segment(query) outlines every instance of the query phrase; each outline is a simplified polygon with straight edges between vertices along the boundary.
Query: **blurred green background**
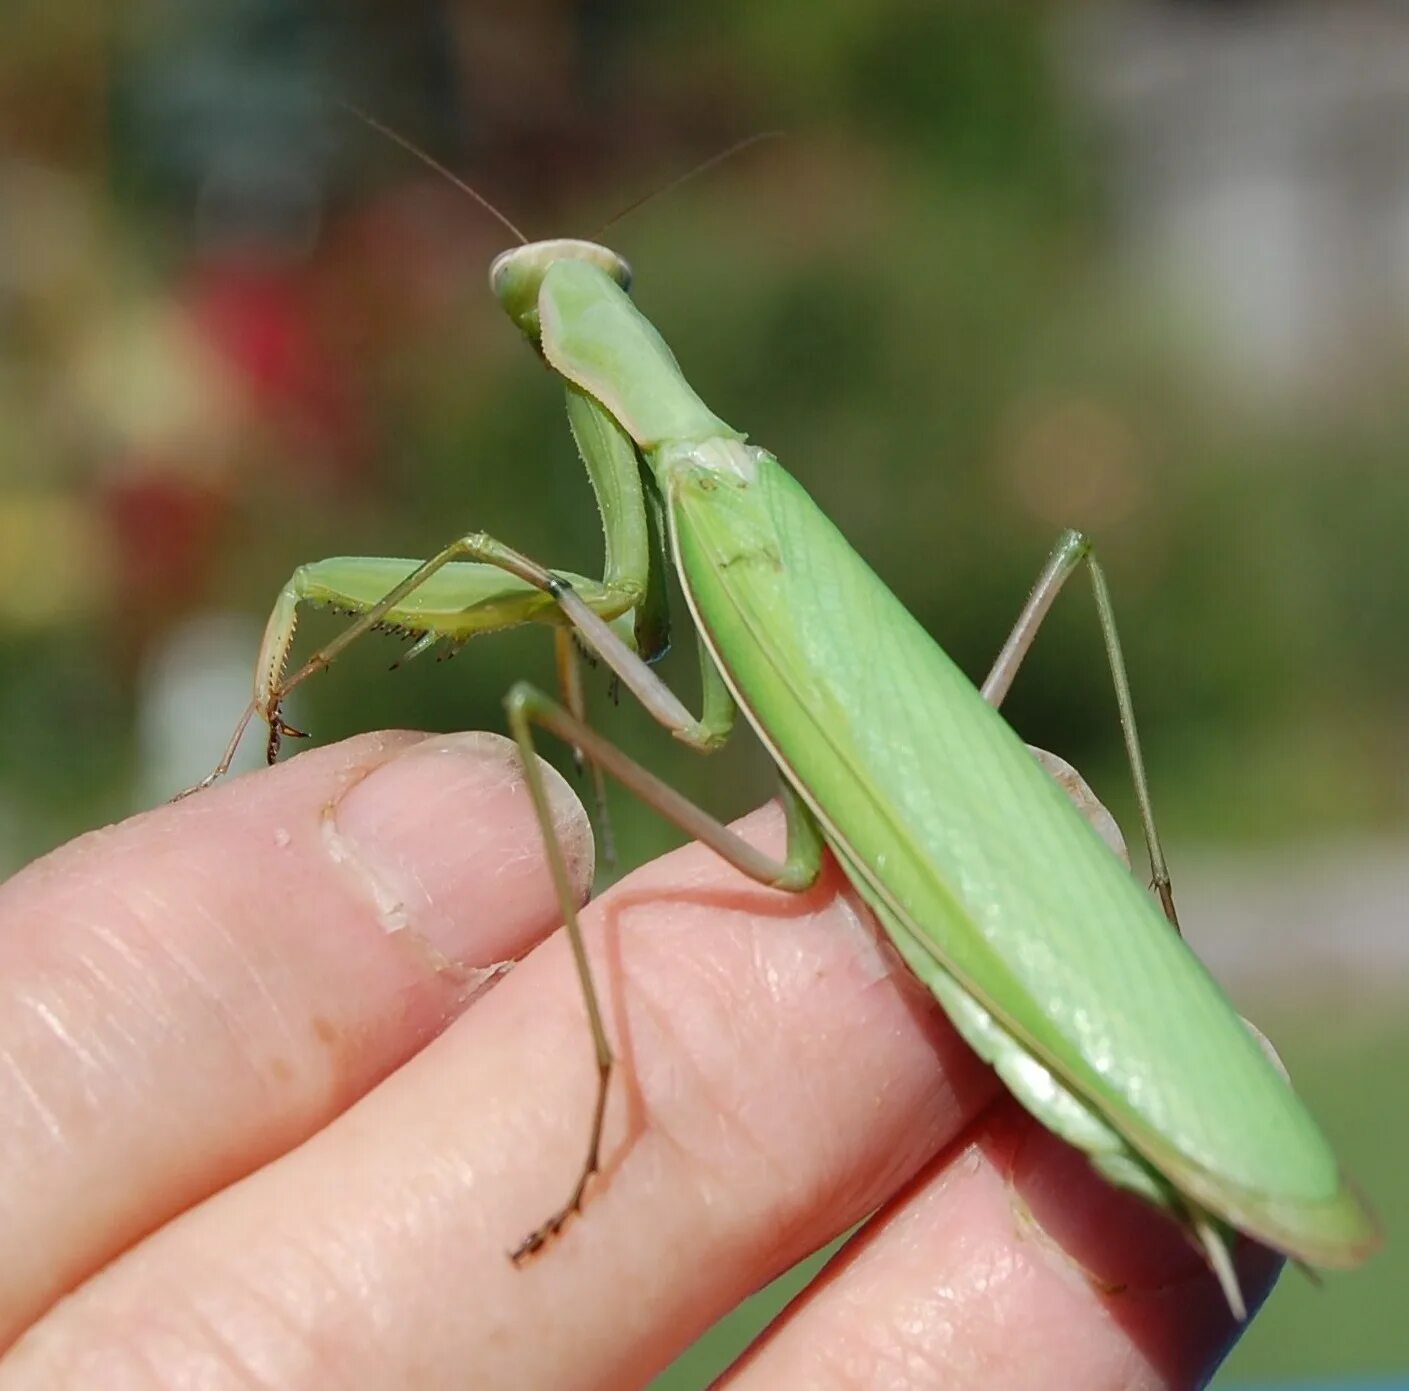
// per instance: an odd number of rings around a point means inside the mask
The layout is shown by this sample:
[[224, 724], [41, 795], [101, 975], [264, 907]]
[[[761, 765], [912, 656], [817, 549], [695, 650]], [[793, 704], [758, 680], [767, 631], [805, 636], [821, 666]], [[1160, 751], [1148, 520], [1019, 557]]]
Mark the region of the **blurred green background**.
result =
[[[1368, 1271], [1313, 1287], [1292, 1273], [1219, 1380], [1409, 1371], [1406, 1134], [1409, 824], [1409, 468], [1409, 22], [1394, 5], [1177, 4], [1024, 7], [987, 3], [436, 3], [138, 0], [122, 8], [11, 0], [0, 59], [0, 870], [10, 870], [76, 832], [159, 800], [207, 771], [247, 695], [248, 668], [273, 594], [298, 562], [340, 552], [423, 555], [465, 529], [486, 528], [551, 564], [589, 572], [599, 561], [599, 529], [553, 386], [486, 293], [485, 268], [506, 237], [476, 206], [337, 106], [367, 107], [472, 181], [532, 235], [590, 234], [623, 207], [751, 132], [786, 130], [642, 208], [602, 235], [635, 264], [638, 298], [711, 406], [779, 455], [966, 670], [983, 673], [1060, 526], [1092, 530], [1110, 569], [1159, 809], [1191, 934], [1248, 1013], [1268, 1027], [1386, 1222], [1391, 1243]], [[290, 715], [325, 741], [378, 725], [502, 728], [500, 697], [514, 675], [552, 676], [541, 632], [473, 644], [449, 669], [427, 657], [390, 676], [391, 639], [372, 639], [299, 693]], [[1068, 756], [1131, 826], [1115, 713], [1083, 585], [1046, 629], [1007, 707], [1024, 737]], [[598, 683], [593, 695], [603, 727], [710, 808], [734, 816], [769, 793], [769, 770], [746, 738], [711, 763], [675, 748]], [[755, 1305], [659, 1383], [700, 1386], [768, 1315]], [[612, 803], [627, 866], [673, 843], [669, 831], [621, 797]], [[688, 691], [693, 657], [685, 643], [666, 674]]]

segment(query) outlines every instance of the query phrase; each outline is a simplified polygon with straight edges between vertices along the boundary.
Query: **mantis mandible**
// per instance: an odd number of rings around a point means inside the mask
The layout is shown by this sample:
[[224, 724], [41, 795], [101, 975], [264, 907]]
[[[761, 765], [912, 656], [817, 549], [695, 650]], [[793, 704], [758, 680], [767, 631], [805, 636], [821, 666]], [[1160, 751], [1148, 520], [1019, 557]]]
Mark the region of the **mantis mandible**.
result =
[[[1173, 1214], [1203, 1251], [1236, 1315], [1245, 1313], [1228, 1246], [1237, 1229], [1311, 1266], [1355, 1265], [1377, 1244], [1376, 1228], [1312, 1117], [1178, 933], [1172, 890], [1157, 836], [1107, 581], [1084, 535], [1060, 537], [988, 679], [976, 689], [867, 566], [776, 458], [716, 415], [689, 384], [664, 340], [631, 301], [629, 265], [607, 246], [574, 238], [532, 242], [524, 241], [492, 262], [489, 282], [502, 307], [565, 390], [569, 424], [596, 496], [606, 541], [600, 581], [545, 567], [482, 531], [462, 535], [426, 561], [341, 557], [299, 567], [277, 598], [259, 655], [253, 700], [213, 778], [221, 773], [253, 714], [268, 722], [270, 761], [291, 729], [280, 712], [288, 692], [377, 625], [415, 634], [412, 652], [533, 621], [553, 627], [566, 692], [563, 702], [520, 680], [505, 697], [508, 725], [520, 748], [585, 1000], [599, 1078], [585, 1161], [564, 1204], [513, 1252], [516, 1262], [542, 1248], [581, 1208], [599, 1162], [613, 1060], [535, 750], [535, 729], [547, 730], [750, 878], [788, 892], [808, 889], [830, 851], [902, 957], [966, 1039], [1040, 1122], [1086, 1153], [1103, 1176]], [[1093, 585], [1160, 906], [1132, 877], [997, 710], [1062, 584], [1084, 563]], [[585, 720], [572, 643], [588, 647], [674, 738], [703, 753], [722, 745], [741, 711], [778, 768], [788, 830], [783, 859], [762, 854], [596, 733]], [[650, 667], [661, 645], [666, 566], [677, 574], [698, 639], [702, 706], [694, 715]], [[300, 604], [332, 605], [358, 616], [290, 676], [285, 671]]]

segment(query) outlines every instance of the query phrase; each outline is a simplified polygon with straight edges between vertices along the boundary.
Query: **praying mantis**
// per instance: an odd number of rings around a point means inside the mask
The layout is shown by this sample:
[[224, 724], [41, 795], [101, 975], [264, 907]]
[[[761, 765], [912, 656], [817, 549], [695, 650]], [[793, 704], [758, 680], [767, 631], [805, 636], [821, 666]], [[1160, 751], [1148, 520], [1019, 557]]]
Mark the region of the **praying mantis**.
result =
[[[773, 456], [715, 414], [689, 384], [662, 336], [632, 302], [629, 264], [605, 245], [577, 239], [525, 240], [490, 266], [491, 290], [536, 354], [563, 385], [570, 428], [595, 493], [606, 544], [600, 580], [549, 568], [483, 531], [462, 534], [426, 561], [343, 556], [299, 567], [277, 598], [257, 661], [254, 697], [212, 779], [227, 769], [236, 743], [255, 714], [268, 724], [270, 762], [292, 729], [281, 712], [289, 692], [378, 625], [410, 631], [416, 651], [531, 622], [551, 626], [564, 677], [562, 701], [521, 680], [505, 696], [508, 726], [519, 747], [582, 990], [598, 1075], [585, 1159], [564, 1203], [516, 1248], [516, 1262], [542, 1249], [582, 1207], [598, 1170], [614, 1061], [535, 749], [536, 730], [550, 732], [751, 879], [788, 893], [807, 890], [831, 854], [898, 952], [966, 1040], [1040, 1122], [1086, 1153], [1103, 1176], [1172, 1214], [1203, 1251], [1237, 1317], [1246, 1313], [1229, 1250], [1238, 1230], [1310, 1266], [1354, 1266], [1378, 1244], [1374, 1223], [1301, 1100], [1180, 936], [1169, 874], [1160, 848], [1108, 584], [1087, 537], [1070, 530], [1059, 538], [986, 682], [975, 688]], [[997, 709], [1060, 589], [1083, 564], [1092, 582], [1157, 894], [1147, 894]], [[760, 852], [599, 735], [586, 720], [573, 644], [585, 646], [674, 738], [702, 754], [720, 747], [742, 713], [778, 769], [788, 835], [781, 860]], [[702, 701], [694, 714], [651, 668], [663, 645], [667, 570], [677, 575], [698, 642]], [[290, 675], [286, 671], [301, 605], [351, 610], [354, 620]]]

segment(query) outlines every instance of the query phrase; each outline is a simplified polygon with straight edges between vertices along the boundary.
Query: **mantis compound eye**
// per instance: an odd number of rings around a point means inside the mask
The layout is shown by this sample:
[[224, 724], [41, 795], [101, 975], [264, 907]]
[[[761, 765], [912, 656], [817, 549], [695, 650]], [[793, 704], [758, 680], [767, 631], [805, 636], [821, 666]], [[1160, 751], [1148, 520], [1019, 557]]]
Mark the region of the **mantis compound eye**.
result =
[[491, 264], [489, 274], [491, 290], [518, 327], [535, 342], [538, 336], [537, 305], [540, 286], [549, 268], [558, 261], [575, 260], [587, 262], [605, 272], [625, 291], [630, 291], [633, 273], [626, 260], [609, 248], [590, 241], [568, 238], [559, 238], [513, 247], [497, 256]]

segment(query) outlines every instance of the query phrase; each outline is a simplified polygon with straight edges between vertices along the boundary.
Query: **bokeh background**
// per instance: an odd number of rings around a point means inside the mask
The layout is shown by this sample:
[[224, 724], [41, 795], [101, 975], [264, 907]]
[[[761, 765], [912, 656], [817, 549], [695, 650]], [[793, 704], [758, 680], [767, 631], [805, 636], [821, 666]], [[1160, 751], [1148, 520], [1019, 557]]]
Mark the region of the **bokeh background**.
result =
[[[369, 108], [472, 181], [533, 235], [591, 234], [623, 207], [746, 135], [783, 129], [603, 233], [636, 267], [638, 297], [711, 405], [781, 456], [912, 609], [975, 676], [985, 669], [1061, 525], [1097, 535], [1113, 584], [1156, 794], [1189, 932], [1244, 1008], [1270, 1032], [1386, 1221], [1390, 1245], [1368, 1270], [1315, 1287], [1290, 1273], [1218, 1383], [1409, 1375], [1409, 1118], [1409, 854], [1409, 14], [1401, 4], [1159, 3], [1062, 6], [718, 0], [709, 5], [555, 0], [135, 0], [123, 7], [9, 0], [0, 62], [0, 869], [10, 870], [74, 833], [162, 799], [209, 769], [242, 705], [264, 613], [296, 563], [331, 553], [425, 554], [465, 529], [486, 528], [550, 563], [587, 572], [600, 562], [600, 532], [553, 385], [486, 293], [485, 268], [506, 234], [475, 205], [337, 105]], [[391, 675], [392, 639], [374, 638], [301, 691], [290, 714], [324, 741], [377, 725], [502, 728], [500, 697], [515, 674], [552, 679], [542, 631], [476, 642], [448, 667], [428, 656]], [[1113, 705], [1086, 585], [1075, 585], [1040, 640], [1007, 708], [1022, 734], [1074, 761], [1133, 828]], [[734, 816], [769, 793], [769, 770], [746, 736], [712, 763], [692, 759], [597, 683], [592, 694], [604, 728], [718, 813]], [[715, 1332], [659, 1385], [700, 1386], [768, 1315], [758, 1303]], [[612, 803], [626, 866], [672, 844], [671, 832], [617, 797]], [[690, 691], [694, 658], [685, 642], [666, 672]]]

